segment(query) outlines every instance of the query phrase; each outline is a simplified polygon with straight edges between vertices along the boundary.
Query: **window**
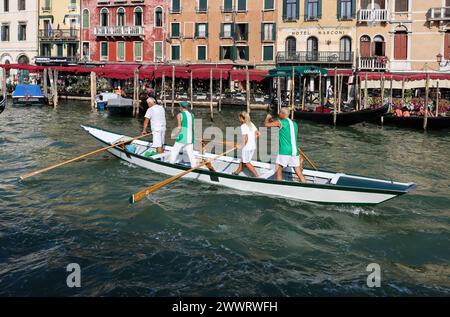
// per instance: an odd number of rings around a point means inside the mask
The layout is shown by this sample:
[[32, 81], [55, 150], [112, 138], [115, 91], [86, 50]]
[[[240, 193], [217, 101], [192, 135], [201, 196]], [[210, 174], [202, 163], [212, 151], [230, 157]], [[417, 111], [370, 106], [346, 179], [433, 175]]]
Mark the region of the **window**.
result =
[[207, 38], [208, 36], [208, 23], [196, 23], [195, 28], [195, 37], [198, 38]]
[[352, 60], [352, 42], [350, 38], [345, 36], [346, 37], [342, 37], [340, 41], [340, 61], [351, 62]]
[[268, 11], [269, 10], [274, 10], [274, 0], [264, 0], [264, 10]]
[[157, 7], [155, 10], [155, 26], [158, 27], [162, 27], [163, 25], [163, 11], [161, 7]]
[[1, 40], [4, 41], [10, 41], [10, 28], [9, 24], [3, 24], [1, 28]]
[[360, 44], [359, 55], [364, 58], [371, 57], [371, 39], [369, 36], [365, 35], [362, 35], [360, 39]]
[[100, 43], [101, 45], [101, 50], [100, 48], [101, 57], [100, 57], [102, 61], [108, 60], [108, 42], [102, 42]]
[[4, 11], [5, 12], [9, 12], [9, 0], [4, 0], [4, 9], [3, 7]]
[[136, 7], [134, 11], [134, 25], [137, 26], [143, 26], [143, 11], [141, 7]]
[[294, 58], [296, 55], [296, 38], [295, 38], [291, 36], [286, 39], [285, 47], [286, 51], [287, 58], [290, 59]]
[[206, 0], [198, 0], [198, 3], [197, 12], [207, 12], [208, 8], [208, 1]]
[[223, 11], [224, 12], [232, 12], [233, 10], [233, 0], [224, 0]]
[[233, 31], [232, 33], [233, 25], [232, 23], [222, 23], [221, 26], [221, 32], [220, 37], [223, 38], [229, 38], [233, 37]]
[[244, 60], [248, 61], [249, 59], [249, 47], [247, 46], [238, 46], [237, 48], [236, 46], [237, 55], [237, 59], [240, 60]]
[[90, 60], [90, 43], [88, 42], [83, 42], [82, 45], [82, 57], [86, 60]]
[[51, 9], [51, 0], [45, 0], [44, 3], [43, 8], [41, 8], [45, 11], [50, 11]]
[[374, 37], [373, 48], [373, 55], [376, 56], [385, 56], [385, 41], [383, 37], [379, 35]]
[[304, 0], [306, 1], [305, 6], [306, 4], [305, 20], [316, 20], [320, 19], [321, 15], [321, 0]]
[[62, 57], [63, 55], [63, 44], [57, 44], [57, 57]]
[[123, 8], [119, 8], [117, 11], [117, 26], [125, 26], [125, 9]]
[[180, 45], [172, 45], [171, 48], [171, 60], [174, 61], [179, 61], [180, 59]]
[[394, 59], [397, 60], [407, 60], [408, 58], [408, 36], [406, 31], [397, 31], [394, 35]]
[[203, 45], [199, 46], [197, 46], [197, 60], [200, 61], [206, 61], [207, 57], [207, 47]]
[[26, 10], [26, 0], [18, 0], [18, 11], [22, 11]]
[[236, 24], [235, 25], [235, 40], [238, 41], [247, 41], [248, 39], [248, 23], [238, 23]]
[[450, 31], [446, 31], [445, 36], [445, 40], [444, 55], [444, 59], [446, 60], [450, 60]]
[[180, 0], [172, 0], [171, 7], [171, 12], [174, 13], [180, 13], [181, 11]]
[[245, 0], [237, 0], [237, 11], [247, 11], [247, 1]]
[[125, 59], [125, 42], [121, 41], [117, 42], [117, 60], [120, 61], [124, 61]]
[[283, 20], [291, 21], [296, 20], [298, 19], [299, 15], [299, 0], [284, 0], [283, 5]]
[[309, 37], [307, 40], [307, 54], [306, 59], [309, 61], [317, 61], [318, 59], [318, 39], [315, 37]]
[[26, 36], [27, 24], [25, 23], [19, 23], [18, 28], [18, 41], [26, 41]]
[[83, 11], [82, 18], [82, 26], [84, 29], [88, 29], [90, 26], [90, 14], [88, 9], [84, 9]]
[[100, 18], [101, 27], [102, 26], [108, 26], [109, 24], [109, 13], [108, 9], [105, 8], [101, 9]]
[[274, 59], [274, 46], [272, 45], [266, 45], [264, 46], [263, 47], [263, 61], [273, 61]]
[[408, 12], [409, 8], [408, 9], [408, 4], [409, 0], [396, 0], [395, 3], [395, 12], [399, 13], [404, 12]]
[[142, 61], [143, 59], [143, 53], [142, 55], [143, 49], [143, 42], [134, 42], [134, 61]]
[[221, 46], [220, 49], [220, 60], [233, 60], [234, 58], [234, 53], [233, 46]]
[[45, 57], [50, 56], [51, 56], [51, 49], [50, 44], [41, 44], [41, 50], [40, 55]]
[[155, 42], [154, 45], [154, 60], [157, 61], [162, 61], [163, 59], [163, 42]]
[[171, 23], [171, 37], [174, 38], [179, 38], [180, 36], [180, 23], [178, 22], [175, 22]]
[[274, 23], [262, 23], [262, 41], [274, 41], [276, 36], [276, 32], [275, 25]]
[[339, 1], [338, 2], [338, 18], [344, 20], [348, 20], [352, 19], [355, 15], [355, 9], [356, 3], [355, 5], [355, 0], [341, 0]]

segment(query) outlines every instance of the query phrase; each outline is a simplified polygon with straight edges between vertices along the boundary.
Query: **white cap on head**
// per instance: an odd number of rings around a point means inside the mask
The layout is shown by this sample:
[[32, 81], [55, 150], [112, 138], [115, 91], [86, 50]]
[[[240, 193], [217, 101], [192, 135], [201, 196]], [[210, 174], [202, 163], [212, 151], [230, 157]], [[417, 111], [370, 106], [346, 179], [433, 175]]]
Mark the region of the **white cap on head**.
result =
[[156, 100], [152, 97], [150, 97], [146, 100], [147, 104], [156, 104]]

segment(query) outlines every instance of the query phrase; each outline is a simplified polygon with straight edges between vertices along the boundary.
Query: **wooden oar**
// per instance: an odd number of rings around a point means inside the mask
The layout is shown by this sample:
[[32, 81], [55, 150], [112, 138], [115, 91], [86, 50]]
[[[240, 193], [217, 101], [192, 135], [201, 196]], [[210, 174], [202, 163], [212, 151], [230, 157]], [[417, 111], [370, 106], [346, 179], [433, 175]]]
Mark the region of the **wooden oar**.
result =
[[227, 154], [236, 150], [238, 146], [236, 145], [231, 149], [225, 152], [190, 169], [169, 178], [146, 189], [135, 194], [130, 197], [130, 202], [133, 204], [140, 201], [146, 197], [150, 194], [175, 181], [188, 174], [200, 168], [209, 164], [213, 161]]
[[82, 159], [105, 151], [118, 146], [127, 144], [150, 135], [151, 134], [145, 134], [122, 142], [116, 143], [110, 146], [102, 148], [97, 150], [80, 156], [66, 161], [46, 168], [30, 173], [20, 176], [21, 181], [31, 177], [48, 171], [68, 164]]
[[300, 147], [298, 149], [300, 154], [303, 156], [314, 170], [318, 170], [318, 169], [315, 163], [302, 151]]

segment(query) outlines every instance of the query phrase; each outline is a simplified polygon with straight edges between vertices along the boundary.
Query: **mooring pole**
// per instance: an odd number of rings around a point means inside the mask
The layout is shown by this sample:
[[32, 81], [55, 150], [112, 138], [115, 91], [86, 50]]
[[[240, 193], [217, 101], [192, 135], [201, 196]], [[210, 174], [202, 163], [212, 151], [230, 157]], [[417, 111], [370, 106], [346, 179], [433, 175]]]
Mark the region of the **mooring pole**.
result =
[[246, 95], [246, 99], [247, 113], [250, 113], [251, 109], [250, 108], [250, 85], [249, 70], [247, 65], [246, 72], [246, 90], [247, 94]]
[[190, 98], [191, 110], [193, 110], [193, 70], [191, 70], [190, 75]]
[[435, 114], [437, 118], [439, 115], [439, 109], [440, 95], [439, 97], [440, 93], [440, 83], [439, 79], [437, 79], [436, 96], [436, 112]]
[[172, 116], [174, 116], [174, 112], [175, 96], [175, 65], [173, 65], [172, 68], [172, 97], [171, 110]]
[[219, 112], [221, 112], [222, 104], [222, 95], [223, 85], [223, 81], [222, 74], [223, 76], [222, 70], [221, 68], [220, 72], [220, 76], [219, 91], [219, 99], [218, 108]]
[[425, 91], [426, 89], [425, 98], [425, 107], [424, 112], [425, 110], [424, 116], [424, 120], [423, 129], [426, 130], [427, 130], [428, 116], [428, 112], [429, 94], [429, 78], [430, 80], [428, 73], [427, 75], [426, 80], [426, 84]]
[[210, 115], [212, 121], [214, 116], [213, 111], [213, 70], [214, 69], [210, 68]]

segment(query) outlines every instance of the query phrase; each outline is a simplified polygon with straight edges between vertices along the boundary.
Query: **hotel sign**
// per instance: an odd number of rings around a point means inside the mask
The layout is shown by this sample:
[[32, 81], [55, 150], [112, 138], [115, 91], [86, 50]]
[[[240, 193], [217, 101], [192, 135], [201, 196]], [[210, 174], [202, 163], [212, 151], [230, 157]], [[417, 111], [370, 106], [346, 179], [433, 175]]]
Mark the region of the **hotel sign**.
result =
[[346, 28], [337, 27], [333, 28], [284, 28], [279, 31], [286, 36], [304, 37], [315, 36], [321, 38], [325, 37], [330, 38], [339, 38], [343, 36], [352, 36], [353, 30], [352, 28]]

